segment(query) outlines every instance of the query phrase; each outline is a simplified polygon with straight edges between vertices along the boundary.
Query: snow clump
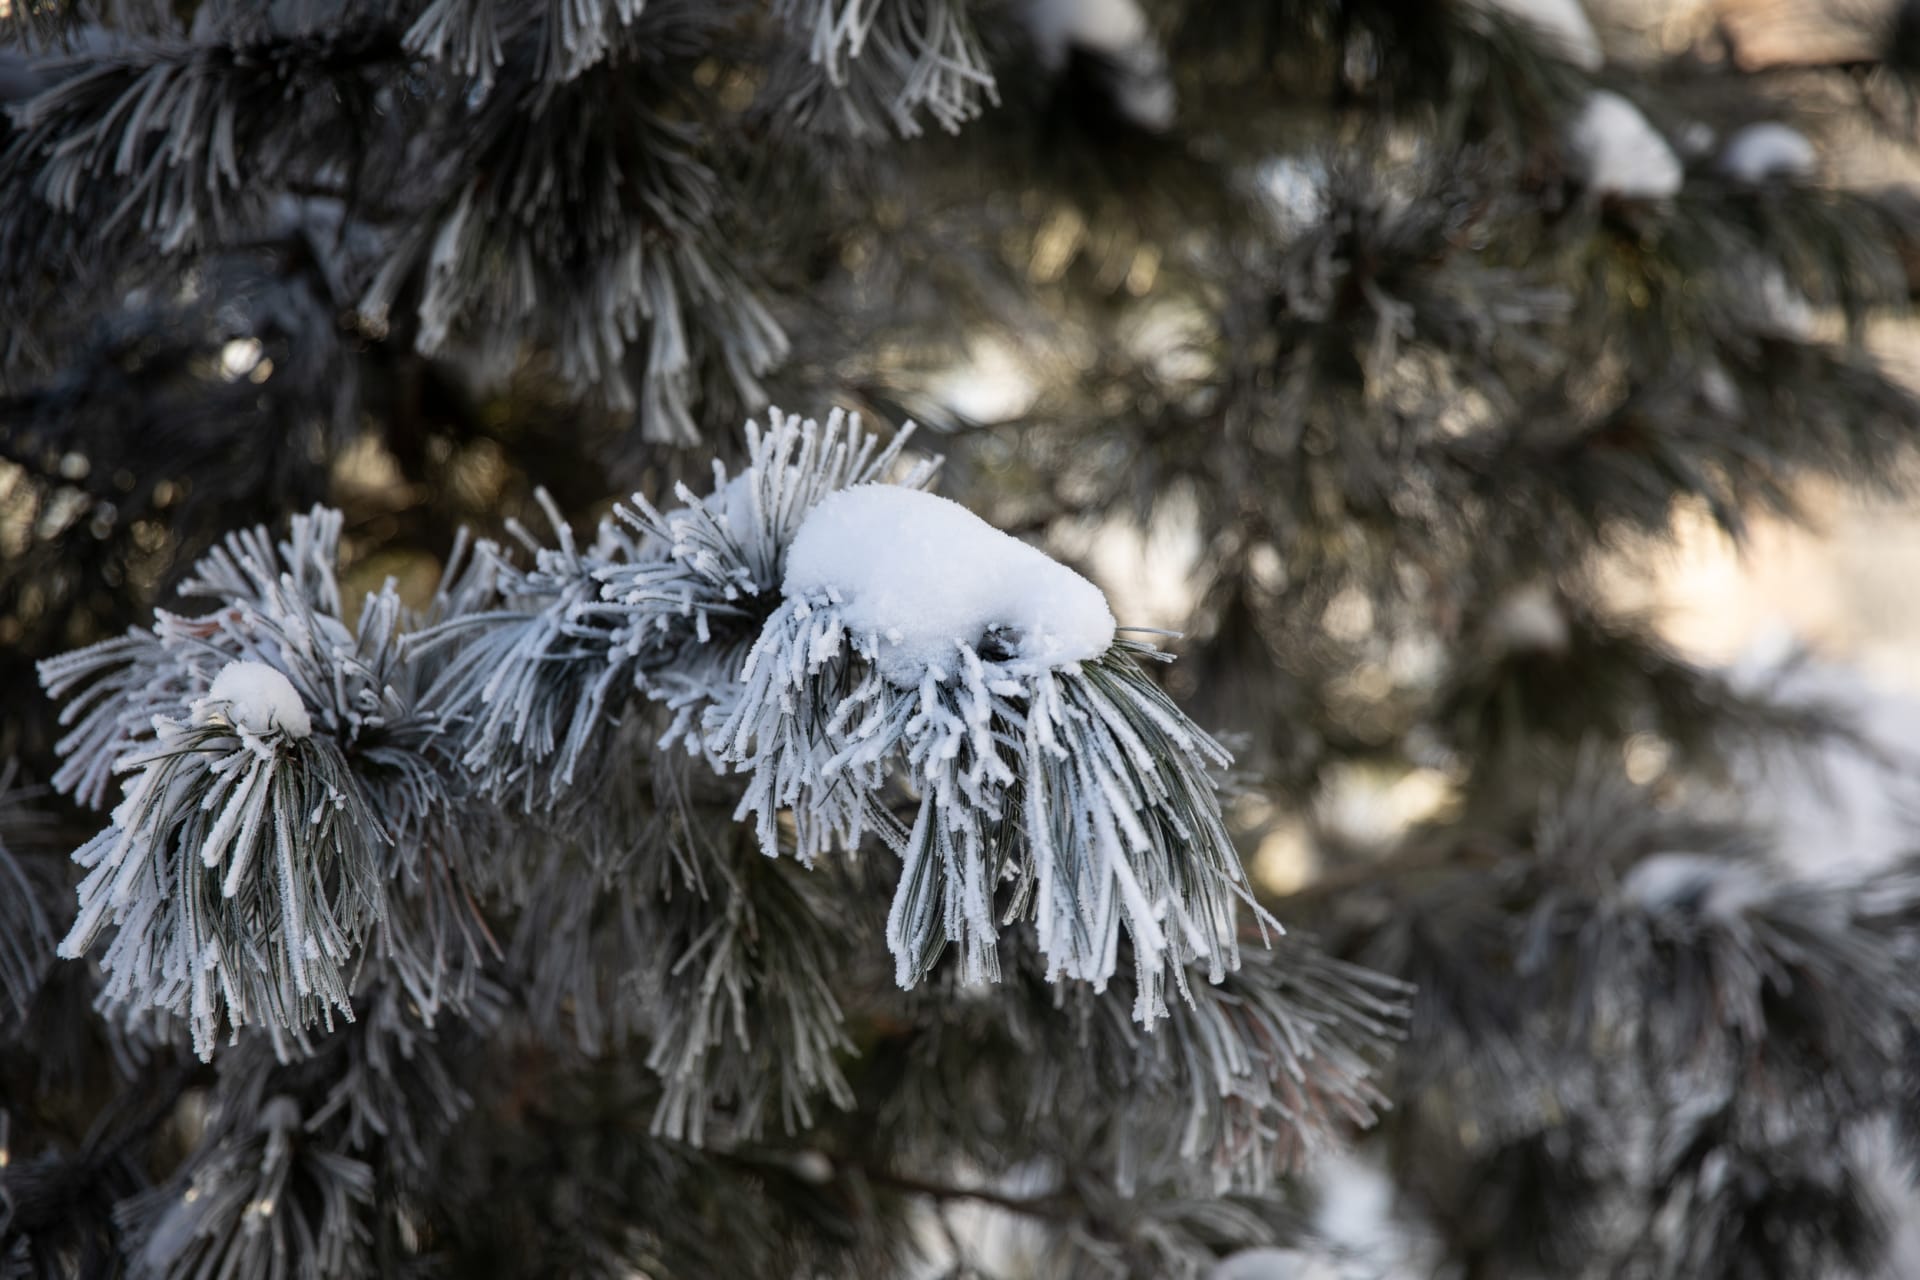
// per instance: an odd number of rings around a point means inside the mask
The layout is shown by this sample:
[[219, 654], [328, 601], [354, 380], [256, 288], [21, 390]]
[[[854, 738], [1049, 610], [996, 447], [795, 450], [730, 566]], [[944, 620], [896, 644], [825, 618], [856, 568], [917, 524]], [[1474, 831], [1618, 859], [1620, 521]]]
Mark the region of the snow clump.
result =
[[827, 600], [835, 604], [850, 634], [873, 639], [871, 653], [881, 674], [896, 687], [917, 687], [926, 672], [957, 672], [961, 645], [985, 658], [1031, 669], [1057, 669], [1099, 656], [1113, 644], [1116, 624], [1103, 593], [1092, 582], [1036, 549], [1000, 531], [959, 504], [937, 495], [891, 485], [865, 484], [832, 493], [808, 514], [788, 553], [783, 593], [789, 600]]

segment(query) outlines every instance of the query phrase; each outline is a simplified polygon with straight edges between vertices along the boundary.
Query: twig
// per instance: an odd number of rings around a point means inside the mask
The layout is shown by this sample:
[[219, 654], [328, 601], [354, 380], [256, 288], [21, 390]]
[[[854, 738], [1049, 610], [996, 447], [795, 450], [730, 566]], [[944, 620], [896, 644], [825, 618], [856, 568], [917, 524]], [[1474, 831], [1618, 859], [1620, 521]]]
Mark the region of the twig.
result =
[[858, 1171], [870, 1183], [897, 1191], [926, 1196], [942, 1201], [969, 1200], [994, 1206], [1010, 1212], [1055, 1221], [1063, 1221], [1076, 1216], [1071, 1210], [1071, 1199], [1062, 1191], [1036, 1196], [1015, 1196], [985, 1188], [960, 1187], [881, 1169], [862, 1166]]

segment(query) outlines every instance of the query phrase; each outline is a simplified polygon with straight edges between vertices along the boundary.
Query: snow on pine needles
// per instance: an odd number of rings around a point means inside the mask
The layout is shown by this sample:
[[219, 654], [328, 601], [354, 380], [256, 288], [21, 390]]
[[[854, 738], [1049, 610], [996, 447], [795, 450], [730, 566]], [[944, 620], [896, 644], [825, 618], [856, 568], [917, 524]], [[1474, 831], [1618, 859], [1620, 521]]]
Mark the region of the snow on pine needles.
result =
[[[448, 662], [442, 698], [469, 722], [467, 762], [489, 788], [518, 789], [530, 806], [563, 802], [621, 688], [664, 706], [668, 723], [660, 741], [747, 779], [737, 814], [752, 821], [763, 852], [812, 861], [875, 833], [904, 860], [887, 936], [901, 984], [917, 984], [951, 942], [969, 979], [996, 978], [999, 929], [1017, 920], [1034, 921], [1053, 976], [1104, 984], [1119, 964], [1124, 931], [1139, 974], [1136, 1014], [1149, 1022], [1164, 1013], [1166, 981], [1185, 982], [1184, 964], [1200, 959], [1214, 978], [1237, 965], [1236, 899], [1250, 897], [1209, 776], [1227, 755], [1174, 707], [1140, 668], [1153, 649], [1122, 637], [1094, 584], [947, 500], [925, 493], [936, 465], [903, 460], [904, 431], [886, 447], [838, 411], [822, 424], [772, 411], [766, 428], [748, 425], [748, 467], [731, 477], [717, 464], [709, 494], [677, 488], [678, 505], [664, 510], [636, 497], [583, 550], [555, 516], [557, 547], [535, 549], [531, 571], [493, 548], [503, 607], [443, 625], [427, 644], [465, 646]], [[896, 811], [895, 781], [911, 790], [904, 815]]]
[[[238, 533], [201, 561], [182, 593], [218, 602], [198, 617], [162, 612], [153, 627], [42, 662], [40, 676], [51, 695], [67, 699], [57, 787], [97, 806], [114, 776], [124, 779], [107, 827], [73, 854], [87, 873], [79, 887], [79, 913], [60, 954], [77, 959], [104, 938], [102, 1003], [138, 1015], [155, 1008], [187, 1020], [198, 1053], [209, 1057], [221, 1032], [262, 1024], [282, 1053], [304, 1045], [307, 1028], [350, 1013], [354, 974], [407, 880], [445, 885], [453, 871], [420, 876], [421, 860], [449, 858], [447, 762], [439, 756], [440, 721], [415, 698], [417, 668], [402, 652], [401, 635], [412, 623], [390, 585], [367, 598], [355, 629], [345, 625], [334, 569], [341, 523], [337, 513], [322, 510], [294, 519], [290, 540], [276, 546], [262, 529]], [[460, 954], [461, 942], [444, 936], [431, 960], [394, 950], [382, 957], [424, 1010], [457, 996], [470, 970], [438, 962]]]
[[[580, 774], [617, 740], [607, 727], [647, 701], [663, 708], [659, 745], [745, 779], [737, 816], [752, 821], [762, 852], [811, 861], [877, 834], [902, 860], [885, 936], [902, 986], [919, 984], [950, 944], [968, 981], [997, 979], [1001, 929], [1031, 921], [1049, 976], [1104, 986], [1130, 955], [1136, 1019], [1152, 1025], [1194, 968], [1216, 981], [1239, 966], [1237, 910], [1251, 895], [1222, 820], [1212, 774], [1229, 760], [1145, 675], [1152, 647], [1122, 635], [1095, 585], [926, 488], [936, 465], [911, 464], [838, 412], [824, 426], [773, 412], [767, 428], [748, 427], [749, 467], [664, 511], [636, 498], [583, 547], [554, 510], [555, 547], [514, 529], [533, 554], [529, 569], [487, 543], [442, 594], [431, 621], [407, 614], [389, 589], [372, 597], [349, 632], [332, 574], [339, 524], [333, 512], [296, 520], [293, 541], [276, 549], [261, 531], [237, 536], [205, 562], [192, 588], [219, 607], [43, 664], [42, 678], [73, 720], [59, 785], [96, 803], [112, 774], [131, 774], [109, 827], [76, 855], [90, 870], [66, 954], [81, 955], [105, 934], [109, 998], [189, 1016], [203, 1054], [221, 1028], [257, 1022], [291, 1033], [349, 1009], [353, 968], [370, 945], [428, 1007], [443, 994], [407, 967], [406, 930], [388, 919], [406, 884], [460, 884], [461, 823], [513, 796], [545, 822], [586, 815], [597, 799]], [[425, 912], [459, 942], [459, 909]], [[445, 859], [432, 875], [412, 869], [421, 856]]]
[[[754, 816], [765, 851], [779, 850], [778, 811], [791, 810], [802, 859], [854, 844], [869, 821], [904, 860], [886, 935], [901, 986], [916, 985], [950, 942], [960, 948], [963, 977], [980, 982], [998, 977], [997, 942], [1001, 919], [1033, 917], [1051, 975], [1104, 984], [1115, 968], [1121, 929], [1131, 937], [1140, 979], [1136, 1016], [1148, 1022], [1164, 1014], [1164, 973], [1204, 957], [1214, 978], [1237, 964], [1233, 896], [1240, 874], [1205, 771], [1228, 757], [1174, 708], [1137, 667], [1144, 645], [1115, 646], [1113, 615], [1092, 583], [942, 497], [883, 485], [863, 485], [828, 496], [810, 514], [790, 547], [781, 601], [741, 669], [745, 694], [706, 736], [717, 759], [751, 775], [741, 813]], [[875, 803], [889, 775], [903, 777], [919, 796], [910, 828]]]

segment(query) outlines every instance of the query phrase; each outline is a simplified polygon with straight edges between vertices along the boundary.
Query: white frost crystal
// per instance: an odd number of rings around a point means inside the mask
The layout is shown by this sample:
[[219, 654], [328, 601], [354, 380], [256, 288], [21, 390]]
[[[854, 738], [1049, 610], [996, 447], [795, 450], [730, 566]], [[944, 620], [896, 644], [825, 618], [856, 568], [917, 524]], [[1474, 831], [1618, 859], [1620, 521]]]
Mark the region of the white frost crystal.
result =
[[1805, 180], [1816, 172], [1818, 157], [1813, 144], [1799, 131], [1778, 122], [1760, 122], [1743, 127], [1729, 139], [1718, 160], [1720, 170], [1733, 180], [1753, 184], [1777, 180]]
[[955, 502], [926, 492], [887, 485], [860, 485], [828, 496], [808, 515], [788, 553], [784, 593], [788, 599], [833, 599], [849, 631], [877, 639], [876, 666], [897, 687], [917, 687], [928, 669], [956, 672], [962, 644], [982, 652], [996, 639], [1008, 649], [1011, 664], [1056, 669], [1101, 655], [1114, 642], [1115, 622], [1104, 596], [1093, 583], [1037, 550], [996, 529]]
[[277, 731], [302, 740], [312, 735], [310, 714], [290, 680], [278, 669], [257, 661], [236, 661], [228, 664], [217, 676], [205, 698], [195, 705], [196, 719], [203, 721], [212, 714], [221, 716], [236, 729], [260, 738]]
[[1605, 56], [1588, 15], [1578, 0], [1480, 0], [1484, 7], [1501, 12], [1531, 30], [1545, 47], [1564, 60], [1585, 70], [1597, 70], [1604, 64]]
[[1659, 199], [1677, 194], [1683, 182], [1683, 166], [1665, 139], [1630, 101], [1615, 92], [1600, 90], [1593, 93], [1570, 129], [1569, 140], [1586, 184], [1594, 191], [1628, 198]]

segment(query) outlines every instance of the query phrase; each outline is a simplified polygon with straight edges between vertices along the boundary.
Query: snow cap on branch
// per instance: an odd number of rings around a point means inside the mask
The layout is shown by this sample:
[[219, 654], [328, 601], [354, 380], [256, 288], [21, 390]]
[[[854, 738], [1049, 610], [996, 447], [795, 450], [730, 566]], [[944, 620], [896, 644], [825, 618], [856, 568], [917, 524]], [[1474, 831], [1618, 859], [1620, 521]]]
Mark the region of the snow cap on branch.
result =
[[1594, 193], [1632, 199], [1663, 199], [1676, 195], [1683, 183], [1683, 166], [1666, 140], [1631, 101], [1616, 93], [1600, 89], [1591, 94], [1569, 130], [1569, 140], [1581, 178]]
[[200, 724], [225, 722], [250, 737], [264, 738], [278, 731], [298, 740], [312, 736], [311, 718], [299, 694], [284, 674], [263, 662], [237, 660], [224, 667], [213, 682], [206, 697], [194, 703], [193, 722]]
[[810, 513], [788, 553], [784, 593], [789, 598], [831, 598], [849, 630], [872, 636], [878, 670], [896, 686], [916, 689], [929, 669], [945, 675], [958, 670], [964, 650], [995, 654], [1017, 666], [1059, 667], [1098, 656], [1112, 644], [1116, 626], [1103, 594], [1091, 582], [1037, 550], [1003, 533], [948, 498], [894, 486], [869, 484], [832, 494]]
[[1813, 144], [1799, 131], [1779, 122], [1766, 121], [1751, 124], [1739, 130], [1728, 140], [1717, 161], [1720, 171], [1735, 181], [1756, 185], [1772, 181], [1802, 181], [1812, 177], [1818, 168], [1818, 156]]

